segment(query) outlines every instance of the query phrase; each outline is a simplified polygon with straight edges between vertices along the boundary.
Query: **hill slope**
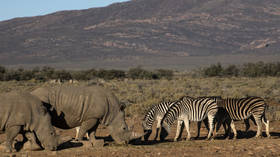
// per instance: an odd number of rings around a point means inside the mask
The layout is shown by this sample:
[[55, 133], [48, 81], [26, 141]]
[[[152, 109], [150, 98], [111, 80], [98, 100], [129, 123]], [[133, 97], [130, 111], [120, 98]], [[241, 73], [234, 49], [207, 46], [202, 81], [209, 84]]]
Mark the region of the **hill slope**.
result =
[[161, 57], [167, 59], [172, 57], [176, 63], [176, 56], [178, 59], [187, 58], [192, 56], [241, 55], [278, 55], [280, 47], [280, 1], [276, 0], [186, 0], [133, 0], [125, 3], [117, 3], [106, 7], [72, 11], [64, 11], [42, 16], [23, 18], [19, 18], [0, 22], [0, 63], [5, 65], [24, 64], [54, 64], [61, 63], [70, 64], [74, 63], [78, 64], [85, 63], [88, 65], [94, 62], [98, 65], [104, 65], [123, 64], [136, 61], [140, 63], [145, 60], [147, 64], [154, 65], [152, 58], [154, 58], [161, 62]]

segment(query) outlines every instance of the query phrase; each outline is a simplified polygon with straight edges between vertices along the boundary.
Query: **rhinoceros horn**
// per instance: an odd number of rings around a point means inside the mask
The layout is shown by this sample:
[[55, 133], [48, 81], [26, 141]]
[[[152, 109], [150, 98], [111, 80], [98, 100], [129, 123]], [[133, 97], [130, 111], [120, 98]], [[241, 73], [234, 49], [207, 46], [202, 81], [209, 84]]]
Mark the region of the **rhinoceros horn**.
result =
[[59, 145], [63, 144], [72, 140], [72, 137], [68, 136], [64, 137], [62, 137], [58, 135], [57, 137], [58, 141], [58, 145]]
[[141, 137], [145, 135], [145, 133], [143, 133], [131, 132], [130, 141], [141, 138]]
[[138, 133], [133, 131], [134, 126], [133, 124], [130, 128], [129, 126], [129, 131], [130, 135], [129, 140], [130, 141], [141, 138], [143, 136], [148, 132], [140, 133]]

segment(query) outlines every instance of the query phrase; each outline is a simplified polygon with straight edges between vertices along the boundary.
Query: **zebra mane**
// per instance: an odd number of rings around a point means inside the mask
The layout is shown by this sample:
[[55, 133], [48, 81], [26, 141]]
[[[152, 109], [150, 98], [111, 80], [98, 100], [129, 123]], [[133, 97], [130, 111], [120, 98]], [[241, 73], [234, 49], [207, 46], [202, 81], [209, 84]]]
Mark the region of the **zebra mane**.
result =
[[193, 97], [187, 96], [182, 96], [182, 97], [178, 99], [179, 100], [175, 102], [183, 101], [187, 99], [195, 99]]

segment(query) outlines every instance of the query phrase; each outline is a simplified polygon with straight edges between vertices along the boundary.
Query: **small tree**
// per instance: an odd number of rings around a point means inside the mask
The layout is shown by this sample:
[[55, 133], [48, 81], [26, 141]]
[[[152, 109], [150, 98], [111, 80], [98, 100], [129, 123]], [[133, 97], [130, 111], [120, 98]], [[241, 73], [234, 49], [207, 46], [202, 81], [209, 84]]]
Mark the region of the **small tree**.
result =
[[158, 74], [159, 78], [165, 78], [169, 80], [171, 80], [173, 77], [173, 71], [171, 70], [161, 69], [159, 69], [155, 72]]
[[228, 76], [238, 76], [239, 74], [239, 70], [235, 65], [231, 65], [229, 66], [223, 70], [223, 75]]
[[134, 79], [155, 79], [160, 78], [155, 74], [154, 74], [151, 72], [145, 70], [140, 67], [135, 68], [131, 69], [128, 72], [128, 77]]
[[223, 72], [223, 69], [220, 63], [216, 64], [215, 66], [215, 64], [210, 66], [211, 67], [206, 68], [202, 71], [205, 71], [203, 72], [205, 76], [213, 77], [216, 76], [222, 76]]

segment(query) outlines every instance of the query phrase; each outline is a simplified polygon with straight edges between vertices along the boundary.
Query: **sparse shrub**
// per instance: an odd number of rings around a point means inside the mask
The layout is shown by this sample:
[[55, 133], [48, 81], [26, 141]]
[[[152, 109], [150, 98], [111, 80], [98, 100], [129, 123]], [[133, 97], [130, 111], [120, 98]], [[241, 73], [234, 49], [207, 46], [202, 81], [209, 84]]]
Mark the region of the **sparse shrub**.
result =
[[159, 69], [155, 72], [157, 73], [159, 78], [165, 78], [169, 80], [171, 80], [173, 77], [173, 71], [171, 70], [161, 69]]
[[235, 77], [239, 75], [239, 71], [241, 71], [234, 65], [229, 65], [228, 67], [223, 70], [223, 76], [235, 76]]
[[140, 67], [138, 67], [136, 68], [130, 69], [128, 72], [128, 77], [134, 79], [158, 79], [159, 77], [155, 74], [149, 71], [145, 70]]
[[124, 71], [118, 70], [99, 70], [97, 75], [100, 79], [101, 78], [108, 80], [115, 79], [125, 78], [125, 76], [126, 76]]
[[223, 68], [219, 62], [218, 64], [214, 64], [209, 67], [206, 68], [202, 71], [204, 71], [204, 75], [210, 77], [218, 76], [222, 76], [223, 74]]
[[59, 70], [61, 71], [57, 71], [53, 72], [52, 77], [51, 75], [51, 79], [57, 79], [64, 80], [68, 80], [72, 79], [72, 77], [70, 73], [70, 72], [63, 70]]
[[239, 76], [250, 77], [254, 77], [273, 76], [280, 76], [280, 62], [274, 63], [270, 63], [258, 62], [256, 63], [246, 63], [239, 67], [235, 66], [236, 65], [231, 65], [227, 67], [223, 67], [220, 63], [212, 65], [203, 69], [202, 70], [203, 75], [207, 77], [214, 77], [218, 76], [222, 77], [226, 76], [227, 77], [235, 76], [235, 77]]
[[86, 74], [88, 74], [84, 71], [72, 71], [71, 73], [70, 71], [71, 77], [72, 79], [77, 80], [89, 80], [89, 79]]

